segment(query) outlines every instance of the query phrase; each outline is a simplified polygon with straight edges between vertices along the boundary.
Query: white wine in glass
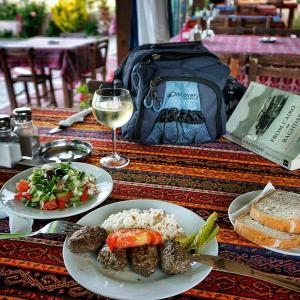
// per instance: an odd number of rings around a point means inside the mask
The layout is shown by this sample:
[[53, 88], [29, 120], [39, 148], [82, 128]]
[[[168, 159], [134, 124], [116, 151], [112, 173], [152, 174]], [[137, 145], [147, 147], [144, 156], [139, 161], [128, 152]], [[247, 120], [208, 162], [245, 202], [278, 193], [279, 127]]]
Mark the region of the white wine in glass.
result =
[[112, 129], [112, 136], [113, 150], [112, 155], [101, 158], [100, 163], [103, 166], [109, 168], [121, 168], [127, 166], [129, 163], [129, 158], [122, 156], [116, 152], [116, 129], [126, 124], [130, 119], [132, 115], [133, 111], [133, 105], [131, 96], [128, 90], [119, 88], [105, 88], [96, 91], [93, 98], [92, 105], [93, 113], [97, 121], [102, 124]]

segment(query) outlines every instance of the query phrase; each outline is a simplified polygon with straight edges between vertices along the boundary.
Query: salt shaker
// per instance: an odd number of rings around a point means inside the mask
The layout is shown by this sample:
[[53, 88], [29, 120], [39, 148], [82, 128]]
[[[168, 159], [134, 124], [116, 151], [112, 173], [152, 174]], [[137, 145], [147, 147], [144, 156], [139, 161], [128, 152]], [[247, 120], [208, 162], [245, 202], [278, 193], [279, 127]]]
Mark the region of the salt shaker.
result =
[[22, 157], [21, 152], [19, 140], [18, 136], [14, 133], [12, 132], [10, 116], [9, 115], [1, 114], [0, 117], [0, 166], [6, 167], [10, 168], [14, 166], [16, 162], [20, 161]]
[[39, 140], [38, 128], [33, 124], [32, 119], [32, 115], [31, 108], [27, 107], [19, 107], [21, 108], [16, 108], [13, 112], [15, 120], [15, 124], [14, 131], [19, 137], [22, 155], [23, 158], [33, 158], [37, 154], [40, 145]]

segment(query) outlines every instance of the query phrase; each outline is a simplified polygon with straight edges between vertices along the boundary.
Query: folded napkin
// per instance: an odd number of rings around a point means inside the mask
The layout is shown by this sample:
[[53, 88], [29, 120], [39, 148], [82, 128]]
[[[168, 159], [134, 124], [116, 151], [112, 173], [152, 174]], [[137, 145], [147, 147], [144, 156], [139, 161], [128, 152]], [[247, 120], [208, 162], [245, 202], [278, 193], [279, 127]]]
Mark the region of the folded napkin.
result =
[[0, 203], [0, 219], [2, 219], [8, 217], [9, 219], [10, 234], [11, 233], [27, 233], [32, 231], [33, 220], [32, 218], [24, 217], [12, 213], [7, 211], [4, 206]]
[[235, 221], [239, 216], [248, 212], [250, 212], [251, 207], [252, 203], [263, 197], [268, 194], [274, 191], [275, 189], [271, 182], [269, 182], [265, 187], [261, 193], [252, 200], [246, 205], [242, 207], [236, 211], [230, 214], [230, 217], [233, 222], [234, 224], [235, 222]]

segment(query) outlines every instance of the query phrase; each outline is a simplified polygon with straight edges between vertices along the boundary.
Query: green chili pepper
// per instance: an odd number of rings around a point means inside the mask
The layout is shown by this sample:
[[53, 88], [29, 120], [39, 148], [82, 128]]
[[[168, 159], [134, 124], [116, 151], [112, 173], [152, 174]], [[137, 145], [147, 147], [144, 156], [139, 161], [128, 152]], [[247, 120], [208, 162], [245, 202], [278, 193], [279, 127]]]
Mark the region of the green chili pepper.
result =
[[190, 247], [190, 246], [193, 242], [197, 234], [198, 233], [194, 233], [188, 236], [181, 236], [176, 238], [176, 242], [177, 240], [183, 248], [184, 247], [186, 249]]
[[[208, 239], [212, 240], [214, 238], [210, 236], [215, 230], [215, 226], [214, 224], [217, 218], [217, 213], [215, 212], [213, 212], [208, 218], [204, 224], [199, 230], [197, 233], [195, 238], [188, 249], [189, 251], [193, 250], [197, 252], [199, 252], [201, 247], [208, 242]], [[218, 231], [218, 230], [214, 233], [216, 234]]]

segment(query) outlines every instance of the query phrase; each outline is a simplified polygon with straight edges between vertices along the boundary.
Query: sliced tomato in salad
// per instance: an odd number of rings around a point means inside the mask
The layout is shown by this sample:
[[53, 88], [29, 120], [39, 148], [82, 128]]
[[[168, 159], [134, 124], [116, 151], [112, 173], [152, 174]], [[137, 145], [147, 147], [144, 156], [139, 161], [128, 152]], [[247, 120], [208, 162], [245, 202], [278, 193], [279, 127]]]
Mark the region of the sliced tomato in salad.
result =
[[16, 183], [16, 190], [19, 192], [27, 192], [27, 191], [29, 188], [29, 182], [27, 180], [23, 179], [22, 179]]
[[84, 190], [80, 198], [81, 202], [86, 202], [87, 201], [89, 197], [88, 192], [88, 188], [89, 187], [85, 186]]
[[25, 200], [30, 200], [32, 199], [32, 195], [30, 193], [26, 192], [19, 192], [15, 195], [15, 199], [20, 201]]
[[123, 229], [112, 232], [107, 238], [106, 242], [110, 250], [112, 251], [115, 249], [123, 249], [133, 247], [137, 247], [147, 245], [157, 245], [162, 242], [162, 237], [160, 233], [149, 229], [139, 229], [136, 228], [132, 229]]
[[67, 192], [63, 193], [57, 193], [56, 195], [56, 199], [58, 207], [58, 208], [63, 209], [67, 206], [64, 205], [69, 202], [71, 197], [72, 197], [73, 193], [71, 192]]
[[23, 194], [22, 196], [22, 192], [18, 192], [15, 196], [15, 199], [20, 201], [24, 199]]
[[56, 200], [52, 200], [52, 201], [45, 202], [44, 205], [43, 209], [48, 210], [53, 210], [58, 208], [58, 206]]

